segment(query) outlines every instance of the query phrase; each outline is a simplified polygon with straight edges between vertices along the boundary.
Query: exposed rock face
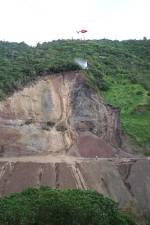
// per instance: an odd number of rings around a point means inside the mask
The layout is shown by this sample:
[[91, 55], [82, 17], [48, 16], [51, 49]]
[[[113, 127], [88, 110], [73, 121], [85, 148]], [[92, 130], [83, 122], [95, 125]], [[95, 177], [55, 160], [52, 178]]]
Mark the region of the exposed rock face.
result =
[[28, 155], [42, 153], [48, 153], [67, 154], [86, 157], [93, 157], [97, 156], [102, 157], [110, 157], [115, 156], [116, 152], [114, 147], [118, 147], [120, 144], [120, 139], [119, 114], [117, 109], [104, 104], [102, 100], [97, 96], [93, 90], [86, 86], [85, 81], [82, 75], [76, 72], [68, 73], [47, 76], [37, 82], [31, 86], [27, 87], [11, 96], [7, 100], [0, 103], [0, 156]]
[[120, 207], [126, 208], [132, 203], [137, 208], [146, 212], [150, 212], [150, 178], [149, 174], [150, 168], [150, 160], [144, 160], [140, 159], [136, 160], [126, 159], [127, 160], [109, 159], [111, 160], [105, 159], [88, 159], [90, 160], [74, 158], [74, 160], [70, 159], [70, 161], [66, 160], [59, 160], [53, 158], [49, 161], [44, 161], [44, 157], [42, 158], [39, 157], [39, 161], [33, 157], [29, 159], [27, 158], [22, 158], [5, 161], [0, 161], [0, 195], [3, 196], [9, 194], [13, 192], [18, 192], [28, 187], [49, 186], [55, 188], [67, 188], [94, 189], [106, 196], [110, 197], [119, 202]]
[[[57, 188], [69, 188], [94, 189], [110, 197], [119, 202], [120, 207], [126, 208], [132, 204], [136, 208], [148, 212], [150, 211], [150, 159], [126, 159], [132, 155], [119, 150], [121, 142], [119, 120], [119, 113], [117, 109], [104, 104], [102, 99], [96, 95], [94, 91], [85, 85], [85, 81], [82, 75], [76, 72], [68, 73], [47, 76], [13, 95], [6, 100], [0, 103], [0, 197], [13, 192], [18, 192], [29, 186], [39, 186], [44, 185]], [[118, 155], [120, 159], [114, 157]]]

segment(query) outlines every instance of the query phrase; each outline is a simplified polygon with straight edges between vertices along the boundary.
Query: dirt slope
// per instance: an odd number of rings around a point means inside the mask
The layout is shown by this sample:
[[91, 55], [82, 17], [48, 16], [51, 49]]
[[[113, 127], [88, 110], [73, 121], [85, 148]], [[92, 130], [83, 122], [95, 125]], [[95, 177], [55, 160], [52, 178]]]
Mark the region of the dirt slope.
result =
[[119, 203], [121, 208], [127, 208], [131, 203], [137, 209], [145, 211], [150, 211], [150, 178], [149, 174], [150, 168], [150, 159], [117, 159], [112, 158], [108, 159], [88, 159], [65, 156], [58, 157], [54, 156], [30, 156], [28, 157], [24, 157], [4, 158], [0, 160], [0, 194], [1, 196], [9, 194], [9, 193], [21, 191], [27, 187], [38, 187], [42, 185], [49, 186], [55, 188], [69, 188], [94, 189], [103, 194], [112, 198]]

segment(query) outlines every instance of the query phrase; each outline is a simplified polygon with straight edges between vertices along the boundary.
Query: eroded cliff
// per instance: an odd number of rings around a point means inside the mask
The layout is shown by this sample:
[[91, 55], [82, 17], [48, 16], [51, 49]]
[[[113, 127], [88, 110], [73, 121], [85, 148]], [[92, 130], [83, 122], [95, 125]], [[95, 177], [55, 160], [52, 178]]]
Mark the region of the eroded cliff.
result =
[[25, 189], [32, 186], [38, 187], [44, 185], [56, 188], [71, 188], [94, 189], [112, 198], [118, 202], [121, 208], [127, 209], [134, 208], [134, 211], [150, 213], [150, 160], [147, 158], [144, 159], [136, 158], [120, 149], [121, 141], [119, 115], [118, 109], [105, 104], [102, 99], [96, 95], [95, 91], [88, 87], [82, 74], [75, 72], [69, 72], [67, 73], [45, 76], [32, 84], [15, 93], [10, 97], [0, 103], [0, 195], [2, 196]]
[[111, 157], [115, 155], [120, 144], [119, 114], [117, 109], [104, 104], [101, 98], [98, 97], [93, 90], [88, 87], [85, 83], [84, 77], [80, 74], [76, 72], [68, 73], [47, 76], [33, 84], [16, 93], [4, 101], [0, 103], [0, 130], [1, 134], [0, 145], [0, 155], [3, 156], [26, 155], [42, 153], [48, 153], [67, 154], [86, 157], [93, 157], [97, 156], [102, 157]]

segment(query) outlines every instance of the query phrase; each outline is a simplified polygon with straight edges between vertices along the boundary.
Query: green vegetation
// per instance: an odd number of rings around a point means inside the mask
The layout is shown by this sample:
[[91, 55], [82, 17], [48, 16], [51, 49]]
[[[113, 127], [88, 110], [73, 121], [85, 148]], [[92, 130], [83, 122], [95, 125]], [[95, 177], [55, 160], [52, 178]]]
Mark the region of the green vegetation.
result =
[[105, 79], [109, 85], [109, 90], [106, 91], [108, 92], [103, 92], [104, 97], [106, 102], [111, 104], [121, 109], [121, 122], [123, 130], [133, 138], [134, 138], [139, 145], [144, 146], [148, 145], [148, 143], [150, 136], [150, 125], [149, 127], [150, 121], [150, 108], [148, 92], [141, 84], [134, 84], [130, 82], [131, 81], [121, 76], [121, 73], [120, 75], [116, 75], [115, 77], [110, 76], [106, 76]]
[[89, 68], [85, 73], [89, 85], [96, 89], [98, 93], [104, 96], [106, 102], [120, 108], [121, 112], [121, 121], [124, 132], [131, 136], [137, 144], [147, 149], [147, 155], [150, 144], [150, 117], [150, 40], [143, 40], [113, 41], [103, 39], [105, 40], [89, 40], [85, 41], [77, 40], [60, 40], [47, 43], [39, 44], [35, 47], [31, 47], [23, 43], [19, 43], [0, 42], [0, 99], [4, 99], [8, 95], [17, 89], [21, 88], [26, 84], [38, 78], [38, 76], [43, 76], [47, 74], [62, 72], [72, 70], [78, 70], [80, 67], [74, 64], [74, 58], [80, 58], [87, 59]]
[[103, 225], [135, 225], [135, 223], [125, 215], [122, 214], [118, 209], [117, 204], [108, 198], [104, 197], [100, 194], [95, 191], [77, 190], [64, 190], [52, 189], [45, 187], [39, 189], [35, 189], [31, 188], [26, 190], [21, 193], [14, 194], [8, 197], [0, 198], [0, 225]]

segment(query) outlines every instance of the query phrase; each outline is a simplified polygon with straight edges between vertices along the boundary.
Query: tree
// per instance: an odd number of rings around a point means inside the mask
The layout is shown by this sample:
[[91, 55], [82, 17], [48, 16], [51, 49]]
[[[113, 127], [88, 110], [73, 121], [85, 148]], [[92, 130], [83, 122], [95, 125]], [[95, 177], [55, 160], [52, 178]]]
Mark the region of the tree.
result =
[[110, 199], [103, 196], [95, 191], [89, 190], [63, 190], [53, 189], [46, 187], [41, 187], [40, 189], [30, 188], [26, 190], [21, 193], [14, 194], [8, 197], [0, 198], [0, 225], [136, 225], [128, 217], [124, 215], [119, 212], [118, 207], [116, 203]]

